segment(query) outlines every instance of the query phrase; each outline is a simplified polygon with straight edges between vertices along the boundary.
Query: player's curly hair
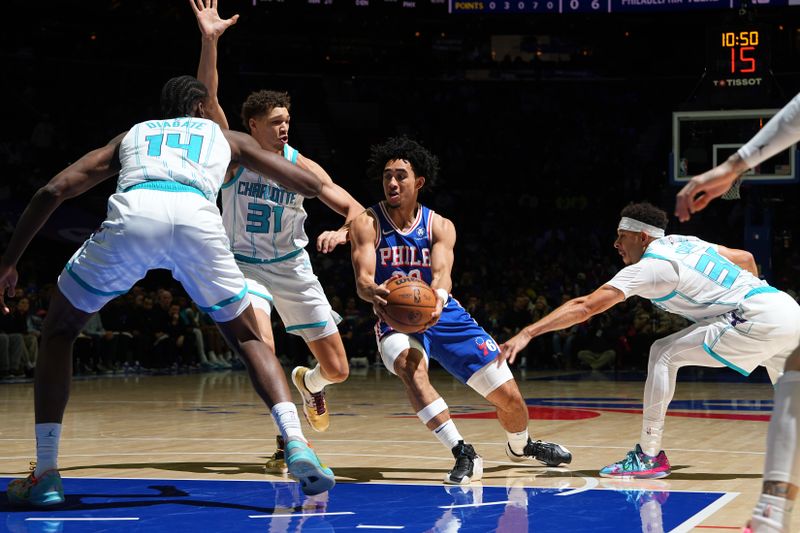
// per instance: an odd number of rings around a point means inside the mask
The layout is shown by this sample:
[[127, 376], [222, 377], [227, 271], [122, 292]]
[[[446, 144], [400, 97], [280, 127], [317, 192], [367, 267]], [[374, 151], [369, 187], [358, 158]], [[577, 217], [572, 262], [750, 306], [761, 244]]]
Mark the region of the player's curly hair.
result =
[[244, 126], [250, 132], [249, 123], [249, 119], [267, 113], [272, 109], [278, 107], [283, 107], [290, 111], [291, 102], [290, 95], [286, 92], [282, 92], [266, 90], [260, 90], [250, 94], [242, 105], [241, 116]]
[[639, 221], [662, 229], [666, 229], [669, 220], [665, 211], [647, 202], [642, 202], [638, 203], [631, 203], [621, 210], [621, 217], [628, 217]]
[[437, 157], [417, 142], [405, 136], [391, 138], [382, 144], [372, 146], [367, 170], [368, 176], [380, 179], [382, 175], [387, 162], [395, 160], [404, 160], [409, 162], [416, 175], [425, 177], [427, 186], [434, 186], [438, 177], [439, 161]]
[[161, 111], [164, 118], [171, 118], [189, 116], [193, 115], [197, 102], [208, 98], [208, 91], [204, 84], [192, 76], [184, 75], [185, 76], [174, 77], [168, 80], [164, 85], [161, 92], [160, 103]]

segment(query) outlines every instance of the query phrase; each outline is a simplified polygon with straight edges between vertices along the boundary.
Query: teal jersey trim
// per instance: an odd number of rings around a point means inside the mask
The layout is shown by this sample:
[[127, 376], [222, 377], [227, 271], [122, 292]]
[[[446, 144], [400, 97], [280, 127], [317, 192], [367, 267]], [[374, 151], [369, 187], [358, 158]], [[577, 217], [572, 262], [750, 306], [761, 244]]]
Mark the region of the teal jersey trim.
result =
[[225, 183], [221, 186], [221, 189], [225, 189], [231, 186], [237, 181], [244, 171], [244, 167], [240, 165], [233, 177], [229, 182]]
[[672, 291], [672, 292], [663, 297], [650, 299], [651, 302], [661, 302], [666, 301], [672, 298], [678, 294], [677, 291]]
[[657, 259], [666, 261], [670, 261], [669, 259], [660, 255], [649, 252], [642, 254], [642, 259], [649, 258]]
[[252, 294], [268, 301], [271, 302], [273, 301], [273, 298], [270, 296], [260, 292], [252, 290], [253, 289], [248, 289], [248, 293]]
[[722, 363], [726, 366], [736, 371], [745, 376], [749, 376], [750, 372], [746, 371], [743, 369], [728, 361], [719, 355], [714, 352], [706, 343], [703, 343], [703, 347], [706, 352], [713, 358], [718, 361]]
[[295, 325], [286, 327], [285, 330], [288, 332], [297, 330], [302, 329], [306, 329], [322, 327], [327, 326], [328, 320], [314, 323], [304, 324]]
[[177, 182], [161, 180], [156, 180], [152, 181], [148, 181], [136, 184], [124, 190], [123, 192], [129, 192], [135, 190], [154, 190], [166, 192], [188, 192], [198, 194], [204, 198], [208, 199], [204, 193], [198, 189], [194, 187]]
[[746, 299], [759, 294], [776, 293], [780, 292], [779, 290], [773, 287], [769, 286], [760, 287], [753, 289], [747, 293], [743, 298]]
[[236, 295], [221, 301], [209, 307], [198, 306], [202, 311], [208, 313], [220, 310], [221, 309], [226, 306], [239, 301], [244, 298], [248, 291], [248, 287], [246, 286]]
[[234, 253], [234, 256], [236, 260], [252, 264], [267, 264], [279, 262], [287, 260], [292, 258], [298, 255], [303, 252], [304, 248], [299, 248], [289, 253], [279, 257], [272, 259], [262, 259], [254, 257], [245, 256], [240, 254]]
[[283, 153], [284, 158], [291, 162], [293, 164], [297, 164], [297, 159], [299, 152], [288, 144], [284, 144]]
[[128, 290], [122, 291], [116, 291], [108, 292], [102, 291], [93, 287], [87, 283], [76, 274], [73, 270], [71, 264], [66, 264], [65, 269], [72, 278], [83, 288], [89, 292], [93, 293], [93, 294], [106, 297], [109, 296], [113, 297], [128, 293]]

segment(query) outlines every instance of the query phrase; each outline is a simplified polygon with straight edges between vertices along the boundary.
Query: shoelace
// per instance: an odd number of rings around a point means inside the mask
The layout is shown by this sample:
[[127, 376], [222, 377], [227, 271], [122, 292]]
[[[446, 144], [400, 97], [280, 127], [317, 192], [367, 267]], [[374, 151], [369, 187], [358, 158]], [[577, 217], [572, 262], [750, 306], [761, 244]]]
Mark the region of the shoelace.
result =
[[320, 415], [324, 414], [326, 412], [324, 395], [322, 391], [315, 393], [311, 393], [312, 404], [317, 414]]
[[628, 452], [625, 459], [621, 462], [621, 466], [622, 466], [624, 470], [629, 471], [634, 469], [633, 467], [638, 465], [640, 462], [636, 453], [634, 450]]

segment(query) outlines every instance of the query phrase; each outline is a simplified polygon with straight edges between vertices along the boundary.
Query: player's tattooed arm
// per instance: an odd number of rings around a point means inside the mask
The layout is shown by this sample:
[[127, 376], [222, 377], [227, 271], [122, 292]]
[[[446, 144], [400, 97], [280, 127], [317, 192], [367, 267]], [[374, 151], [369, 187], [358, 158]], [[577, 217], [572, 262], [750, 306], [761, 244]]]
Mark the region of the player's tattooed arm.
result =
[[[119, 147], [125, 132], [110, 141], [107, 145], [89, 152], [58, 174], [36, 192], [17, 223], [8, 245], [0, 260], [0, 293], [13, 290], [17, 280], [16, 265], [30, 242], [60, 204], [64, 201], [79, 195], [119, 172], [120, 167], [119, 156]], [[0, 307], [5, 308], [0, 294]]]
[[218, 49], [217, 44], [219, 38], [228, 28], [236, 23], [239, 17], [238, 13], [228, 19], [222, 19], [217, 10], [217, 0], [188, 0], [196, 17], [201, 36], [201, 53], [198, 68], [197, 78], [208, 88], [209, 97], [205, 107], [208, 118], [214, 121], [223, 129], [228, 129], [228, 123], [224, 112], [219, 102], [217, 93], [219, 84], [217, 66]]

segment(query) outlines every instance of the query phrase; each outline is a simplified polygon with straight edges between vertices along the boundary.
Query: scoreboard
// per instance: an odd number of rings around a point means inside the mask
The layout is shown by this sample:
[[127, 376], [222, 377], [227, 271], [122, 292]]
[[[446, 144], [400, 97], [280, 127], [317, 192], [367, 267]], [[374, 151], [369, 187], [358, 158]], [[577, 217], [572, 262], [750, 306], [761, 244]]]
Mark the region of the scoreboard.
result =
[[714, 9], [725, 10], [738, 9], [745, 6], [762, 7], [776, 7], [799, 6], [800, 0], [252, 0], [252, 5], [286, 5], [290, 4], [294, 7], [300, 5], [342, 8], [393, 8], [457, 14], [481, 13], [486, 14], [501, 13], [636, 13], [670, 11], [688, 11]]
[[[743, 5], [742, 0], [448, 0], [450, 13], [626, 13], [664, 11], [687, 11], [705, 9], [737, 9]], [[784, 7], [797, 4], [795, 0], [754, 0], [749, 5], [760, 6]]]

